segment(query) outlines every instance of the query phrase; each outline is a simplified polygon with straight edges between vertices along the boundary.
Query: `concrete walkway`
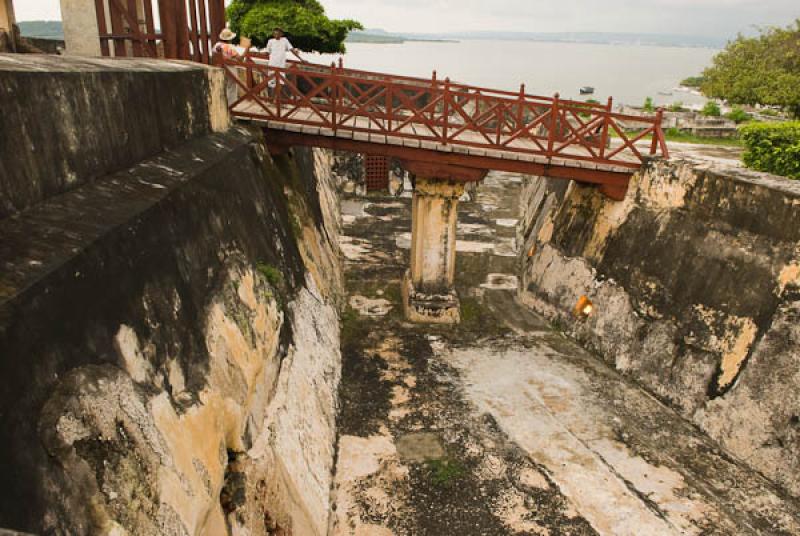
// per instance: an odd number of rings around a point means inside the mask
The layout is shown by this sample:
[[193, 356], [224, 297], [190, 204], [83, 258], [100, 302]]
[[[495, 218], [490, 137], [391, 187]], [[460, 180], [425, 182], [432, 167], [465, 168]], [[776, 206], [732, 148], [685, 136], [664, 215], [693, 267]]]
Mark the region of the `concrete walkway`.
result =
[[462, 325], [452, 328], [417, 326], [403, 321], [399, 283], [408, 258], [409, 198], [349, 198], [343, 205], [350, 308], [345, 316], [343, 336], [344, 368], [332, 535], [387, 535], [602, 534], [606, 535], [741, 534], [800, 534], [800, 509], [763, 479], [735, 460], [663, 404], [610, 369], [518, 304], [515, 299], [515, 228], [520, 179], [512, 175], [492, 174], [460, 209], [457, 284], [462, 301]]

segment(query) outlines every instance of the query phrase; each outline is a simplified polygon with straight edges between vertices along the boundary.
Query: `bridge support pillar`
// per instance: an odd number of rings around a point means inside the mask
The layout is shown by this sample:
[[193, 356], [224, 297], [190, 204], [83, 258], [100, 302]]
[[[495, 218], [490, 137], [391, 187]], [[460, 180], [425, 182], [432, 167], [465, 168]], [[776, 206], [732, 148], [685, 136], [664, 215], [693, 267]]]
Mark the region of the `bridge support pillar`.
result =
[[460, 303], [454, 287], [456, 248], [457, 207], [459, 199], [464, 192], [464, 183], [417, 177], [412, 202], [412, 221], [411, 262], [403, 283], [403, 297], [406, 316], [411, 322], [453, 324], [460, 322]]

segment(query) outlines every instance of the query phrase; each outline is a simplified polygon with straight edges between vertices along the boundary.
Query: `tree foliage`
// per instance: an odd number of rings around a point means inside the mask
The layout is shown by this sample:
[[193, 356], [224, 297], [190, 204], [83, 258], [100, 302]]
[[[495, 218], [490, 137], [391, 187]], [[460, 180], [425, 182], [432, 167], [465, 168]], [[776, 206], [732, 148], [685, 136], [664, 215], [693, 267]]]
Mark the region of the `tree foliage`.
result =
[[255, 45], [263, 47], [271, 36], [274, 27], [282, 27], [294, 46], [308, 52], [333, 53], [343, 53], [345, 49], [344, 41], [351, 30], [364, 28], [359, 22], [352, 20], [336, 20], [328, 18], [322, 5], [316, 0], [234, 0], [227, 10], [227, 15], [232, 30], [243, 36], [249, 36]]
[[741, 36], [729, 43], [724, 50], [714, 57], [712, 66], [706, 69], [703, 74], [702, 92], [708, 96], [727, 100], [733, 104], [764, 105], [775, 105], [788, 108], [795, 117], [800, 117], [800, 18], [793, 25], [786, 28], [772, 28], [763, 30], [758, 37], [748, 38]]

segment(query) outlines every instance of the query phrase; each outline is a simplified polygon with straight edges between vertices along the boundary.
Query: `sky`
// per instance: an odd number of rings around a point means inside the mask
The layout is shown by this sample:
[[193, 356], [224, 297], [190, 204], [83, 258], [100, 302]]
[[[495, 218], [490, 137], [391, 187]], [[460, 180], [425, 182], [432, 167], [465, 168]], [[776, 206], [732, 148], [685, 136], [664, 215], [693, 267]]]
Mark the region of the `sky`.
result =
[[[752, 33], [754, 26], [787, 25], [800, 16], [800, 0], [321, 0], [330, 16], [338, 18], [354, 18], [369, 28], [381, 28], [388, 31], [441, 33], [463, 31], [604, 32], [658, 33], [731, 37], [739, 32]], [[13, 0], [18, 20], [60, 20], [59, 0]]]

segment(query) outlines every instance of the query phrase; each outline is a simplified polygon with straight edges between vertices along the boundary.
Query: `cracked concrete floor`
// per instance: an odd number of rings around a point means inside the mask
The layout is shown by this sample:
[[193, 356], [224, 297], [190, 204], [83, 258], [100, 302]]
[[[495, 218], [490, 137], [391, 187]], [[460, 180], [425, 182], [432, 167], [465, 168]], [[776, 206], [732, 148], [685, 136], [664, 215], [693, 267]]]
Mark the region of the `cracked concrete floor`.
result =
[[332, 535], [545, 535], [800, 534], [800, 509], [765, 480], [736, 461], [670, 409], [561, 335], [515, 301], [515, 225], [521, 179], [511, 174], [490, 174], [471, 200], [460, 205], [459, 220], [457, 285], [462, 301], [462, 325], [451, 328], [412, 325], [403, 321], [399, 283], [408, 261], [409, 199], [374, 196], [347, 199], [343, 206], [349, 306], [343, 320], [343, 373]]

